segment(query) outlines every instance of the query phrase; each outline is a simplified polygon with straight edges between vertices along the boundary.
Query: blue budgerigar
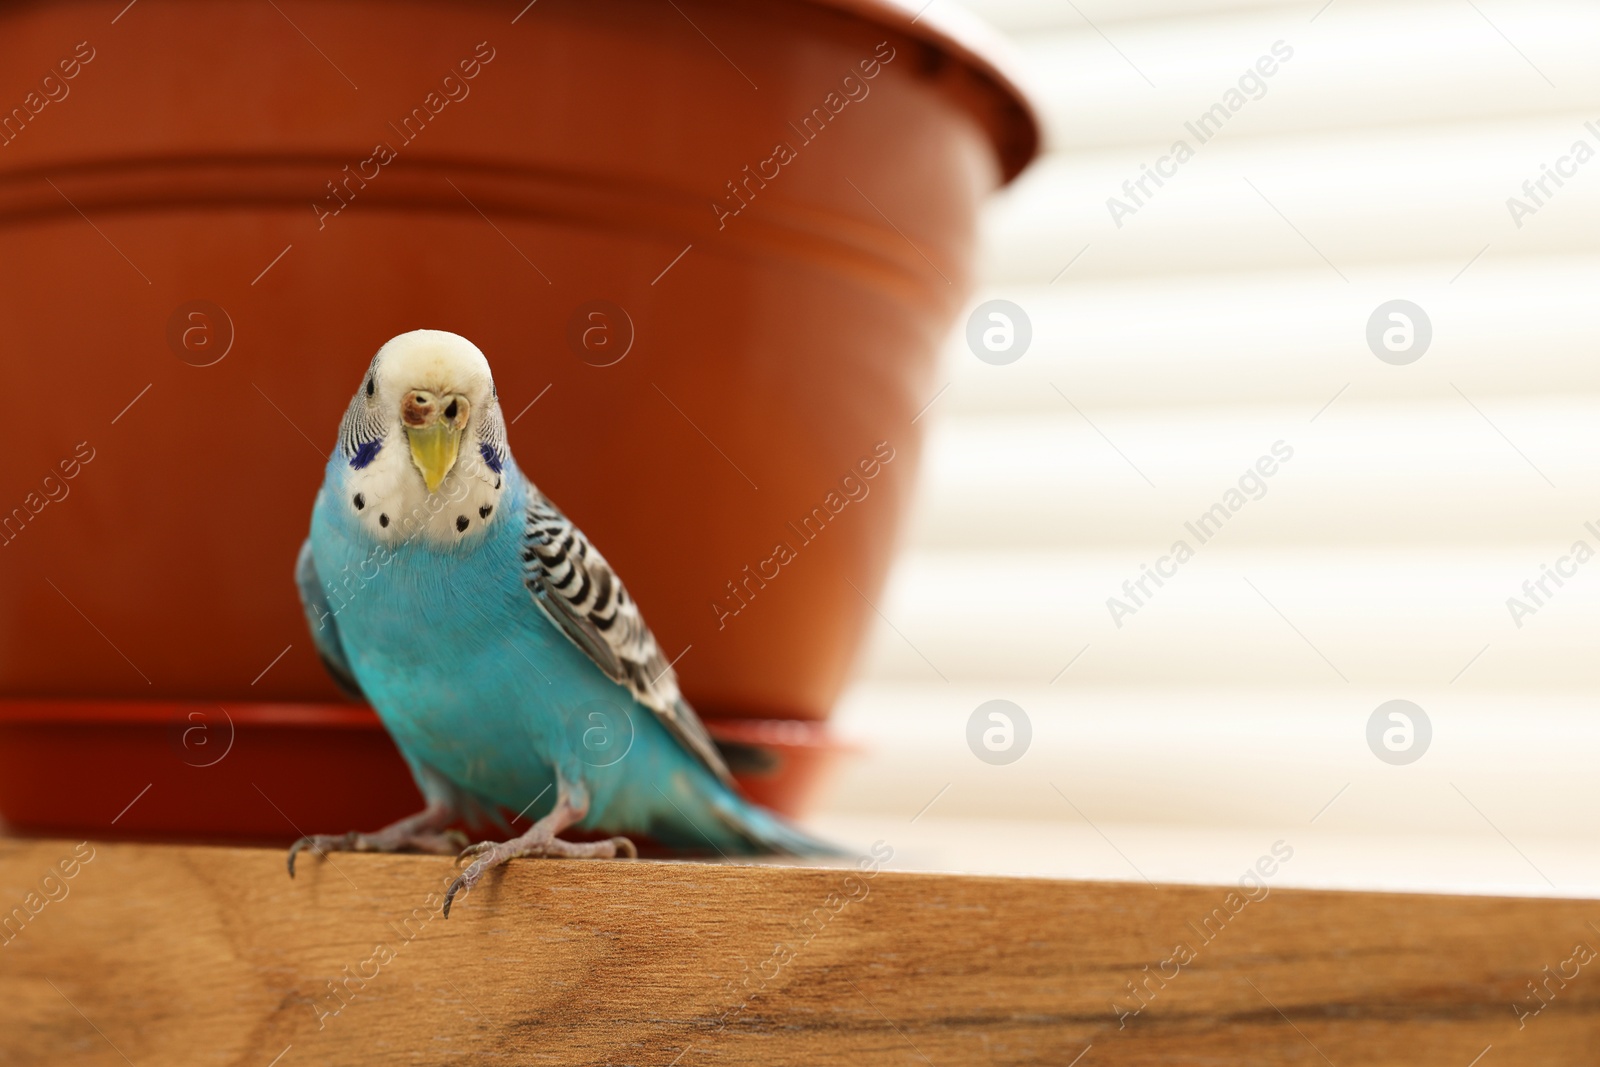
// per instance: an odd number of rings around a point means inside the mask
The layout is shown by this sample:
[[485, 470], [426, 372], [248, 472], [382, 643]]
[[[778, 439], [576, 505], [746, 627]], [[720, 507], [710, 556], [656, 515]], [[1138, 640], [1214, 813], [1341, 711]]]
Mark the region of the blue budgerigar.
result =
[[447, 894], [445, 905], [508, 859], [528, 856], [609, 857], [637, 855], [627, 836], [573, 843], [557, 836], [567, 830], [644, 835], [668, 847], [733, 854], [809, 854], [835, 851], [742, 797], [706, 729], [679, 691], [674, 672], [619, 577], [583, 533], [523, 475], [511, 455], [488, 361], [476, 346], [454, 333], [419, 329], [393, 338], [375, 354], [344, 416], [297, 567], [298, 586], [317, 648], [337, 681], [372, 704], [402, 752], [427, 803], [424, 810], [376, 832], [307, 836], [289, 851], [290, 874], [299, 850], [456, 852], [465, 842], [453, 825], [506, 824], [502, 812], [538, 814], [530, 830], [512, 840], [474, 844], [461, 853], [473, 860]]

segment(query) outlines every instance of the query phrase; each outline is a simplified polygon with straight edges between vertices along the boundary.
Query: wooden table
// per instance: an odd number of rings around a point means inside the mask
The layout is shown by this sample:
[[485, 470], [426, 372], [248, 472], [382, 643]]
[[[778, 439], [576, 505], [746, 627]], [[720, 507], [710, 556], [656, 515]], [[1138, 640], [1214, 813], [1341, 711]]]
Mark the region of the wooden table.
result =
[[1249, 901], [1238, 888], [992, 878], [869, 870], [649, 862], [518, 861], [439, 917], [439, 893], [454, 872], [449, 859], [403, 856], [308, 856], [292, 882], [277, 850], [0, 840], [0, 988], [0, 1064], [212, 1065], [519, 1064], [1048, 1064], [1099, 1067], [1110, 1064], [1591, 1065], [1600, 1060], [1600, 961], [1574, 961], [1574, 945], [1600, 946], [1600, 904], [1590, 901], [1279, 890]]

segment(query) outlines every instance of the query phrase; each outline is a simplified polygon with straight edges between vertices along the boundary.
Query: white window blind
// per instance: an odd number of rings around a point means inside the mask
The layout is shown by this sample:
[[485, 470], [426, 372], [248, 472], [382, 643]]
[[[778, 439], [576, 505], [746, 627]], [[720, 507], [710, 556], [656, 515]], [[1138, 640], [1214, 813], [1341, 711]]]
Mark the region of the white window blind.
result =
[[[862, 672], [837, 721], [872, 749], [832, 793], [841, 826], [934, 844], [975, 820], [1010, 819], [1018, 842], [1052, 833], [1078, 859], [1040, 867], [1013, 854], [994, 868], [1131, 876], [1130, 864], [1179, 876], [1212, 870], [1150, 826], [1218, 836], [1216, 875], [1276, 834], [1323, 841], [1324, 880], [1377, 837], [1429, 836], [1434, 867], [1403, 859], [1352, 878], [1370, 883], [1495, 884], [1530, 890], [1600, 881], [1600, 869], [1563, 842], [1600, 831], [1600, 555], [1600, 515], [1600, 84], [1593, 58], [1600, 6], [1491, 0], [1299, 3], [1150, 0], [970, 0], [1017, 47], [1047, 120], [1049, 152], [987, 211], [980, 301], [1003, 297], [1027, 311], [1033, 343], [1015, 364], [990, 366], [968, 352], [960, 322], [946, 350], [948, 389], [927, 413], [929, 444], [919, 505]], [[1032, 722], [1031, 749], [1014, 764], [990, 767], [967, 750], [966, 723], [974, 707], [996, 697], [1015, 701]], [[1433, 739], [1416, 763], [1394, 767], [1368, 749], [1367, 719], [1390, 699], [1414, 701], [1428, 716]], [[1368, 344], [1369, 318], [1394, 299], [1422, 308], [1432, 339], [1414, 363], [1385, 362]], [[1144, 843], [1119, 859], [1090, 823]]]

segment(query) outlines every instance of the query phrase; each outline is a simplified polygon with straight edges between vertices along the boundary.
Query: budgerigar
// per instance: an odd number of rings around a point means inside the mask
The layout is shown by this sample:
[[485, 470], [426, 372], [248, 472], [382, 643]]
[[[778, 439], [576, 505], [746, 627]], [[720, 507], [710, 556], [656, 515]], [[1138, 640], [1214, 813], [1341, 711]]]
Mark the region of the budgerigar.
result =
[[628, 837], [573, 843], [556, 836], [568, 829], [643, 835], [670, 847], [734, 854], [833, 852], [829, 847], [740, 796], [709, 734], [679, 691], [674, 672], [621, 580], [587, 538], [523, 475], [511, 455], [488, 361], [474, 344], [450, 332], [418, 330], [392, 338], [374, 356], [344, 416], [297, 567], [298, 586], [317, 648], [337, 681], [372, 704], [404, 755], [427, 803], [423, 811], [376, 832], [304, 837], [289, 851], [289, 873], [300, 850], [455, 852], [464, 844], [453, 823], [505, 822], [501, 812], [537, 814], [529, 832], [501, 843], [483, 842], [461, 852], [473, 860], [447, 893], [444, 908], [498, 864], [523, 856], [608, 857], [637, 855]]

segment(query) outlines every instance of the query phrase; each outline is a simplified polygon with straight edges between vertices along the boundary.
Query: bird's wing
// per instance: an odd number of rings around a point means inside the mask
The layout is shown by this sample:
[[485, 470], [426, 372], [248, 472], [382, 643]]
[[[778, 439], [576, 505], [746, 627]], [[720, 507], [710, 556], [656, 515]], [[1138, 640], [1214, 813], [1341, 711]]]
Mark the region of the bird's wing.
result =
[[526, 514], [523, 551], [524, 582], [547, 617], [612, 680], [626, 687], [640, 703], [650, 709], [675, 738], [729, 786], [732, 778], [713, 741], [691, 707], [681, 697], [675, 674], [614, 570], [582, 532], [544, 496], [533, 488]]
[[296, 564], [296, 579], [303, 607], [315, 646], [324, 665], [334, 680], [345, 693], [356, 699], [366, 699], [354, 676], [343, 648], [333, 611], [328, 602], [313, 558], [311, 542], [307, 538], [302, 547]]

